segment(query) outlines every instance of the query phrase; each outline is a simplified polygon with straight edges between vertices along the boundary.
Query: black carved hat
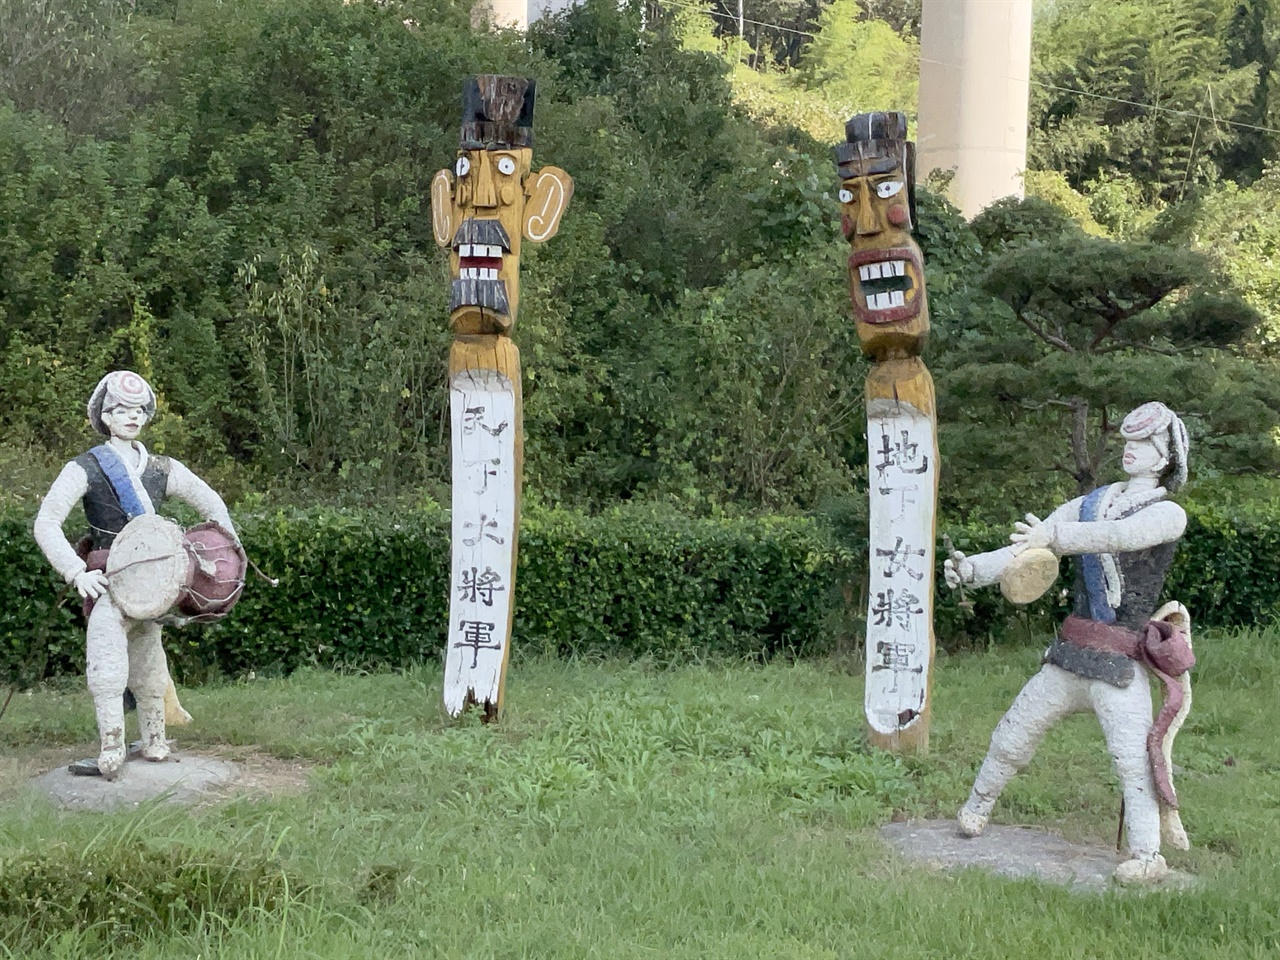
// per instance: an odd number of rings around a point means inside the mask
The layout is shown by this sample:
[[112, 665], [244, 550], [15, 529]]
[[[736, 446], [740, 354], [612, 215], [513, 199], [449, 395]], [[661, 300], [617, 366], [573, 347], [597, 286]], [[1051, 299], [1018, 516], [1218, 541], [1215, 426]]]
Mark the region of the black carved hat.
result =
[[904, 113], [894, 111], [858, 114], [850, 118], [845, 125], [846, 142], [835, 145], [834, 151], [838, 175], [842, 180], [846, 178], [888, 172], [901, 164], [906, 176], [912, 224], [916, 222], [915, 181], [915, 144], [907, 139], [907, 119]]
[[465, 79], [463, 86], [460, 146], [463, 150], [513, 148], [531, 148], [533, 144], [533, 117], [536, 80], [516, 77], [492, 75], [480, 75]]

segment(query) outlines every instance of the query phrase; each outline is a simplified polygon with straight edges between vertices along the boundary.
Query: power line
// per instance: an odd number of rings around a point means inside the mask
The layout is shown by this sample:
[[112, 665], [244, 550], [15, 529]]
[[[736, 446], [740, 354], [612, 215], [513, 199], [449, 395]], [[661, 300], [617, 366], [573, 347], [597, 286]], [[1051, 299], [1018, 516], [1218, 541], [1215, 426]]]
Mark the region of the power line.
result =
[[[1106, 95], [1029, 78], [1022, 78], [1003, 73], [978, 69], [974, 71], [984, 75], [1019, 82], [1027, 82], [1031, 85], [1058, 92], [1072, 94], [1090, 99], [1131, 106], [1153, 112], [1224, 125], [1240, 129], [1280, 135], [1280, 129], [1237, 121], [1215, 116]], [[742, 22], [800, 36], [816, 39], [819, 35], [813, 32], [743, 17]], [[720, 11], [706, 6], [674, 0], [660, 0], [661, 5], [682, 8], [721, 17], [730, 17]], [[926, 63], [942, 66], [956, 65], [927, 58], [916, 54], [917, 63]]]

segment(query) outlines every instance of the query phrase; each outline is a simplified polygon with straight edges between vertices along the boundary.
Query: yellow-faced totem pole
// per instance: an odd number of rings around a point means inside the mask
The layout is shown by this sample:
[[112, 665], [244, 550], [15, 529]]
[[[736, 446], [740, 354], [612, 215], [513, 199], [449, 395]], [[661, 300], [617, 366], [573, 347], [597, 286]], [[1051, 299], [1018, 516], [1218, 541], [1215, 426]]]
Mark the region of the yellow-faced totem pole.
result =
[[870, 512], [869, 581], [866, 645], [867, 665], [864, 707], [871, 742], [883, 748], [901, 752], [923, 752], [928, 746], [933, 635], [934, 551], [938, 473], [935, 396], [932, 379], [920, 356], [930, 327], [921, 252], [912, 236], [915, 220], [914, 185], [914, 143], [908, 141], [905, 115], [893, 111], [855, 115], [846, 123], [846, 141], [835, 147], [843, 232], [852, 247], [849, 264], [855, 324], [863, 351], [874, 362], [865, 384]]
[[519, 351], [510, 338], [518, 306], [521, 239], [539, 243], [555, 235], [573, 192], [573, 180], [556, 166], [531, 172], [535, 81], [524, 78], [484, 75], [465, 80], [460, 147], [453, 170], [438, 170], [431, 184], [432, 227], [436, 242], [449, 250], [453, 277], [449, 318], [455, 336], [449, 359], [452, 451], [452, 560], [444, 700], [449, 714], [457, 716], [471, 703], [483, 708], [487, 719], [496, 719], [501, 708], [512, 627], [522, 466], [522, 401]]

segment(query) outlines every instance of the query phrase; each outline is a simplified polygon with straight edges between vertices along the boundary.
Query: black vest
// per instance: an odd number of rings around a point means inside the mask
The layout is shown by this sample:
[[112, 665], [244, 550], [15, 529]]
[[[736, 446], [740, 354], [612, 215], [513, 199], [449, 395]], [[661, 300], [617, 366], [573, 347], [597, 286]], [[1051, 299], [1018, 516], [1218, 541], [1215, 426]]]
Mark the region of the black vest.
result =
[[[95, 550], [108, 548], [129, 520], [108, 479], [94, 456], [87, 452], [74, 460], [85, 472], [88, 482], [82, 503], [90, 526], [91, 548]], [[142, 483], [157, 512], [165, 499], [169, 473], [169, 458], [162, 456], [149, 455], [147, 465], [142, 474]]]
[[[1154, 612], [1177, 548], [1177, 540], [1138, 551], [1119, 554], [1115, 557], [1121, 580], [1121, 603], [1116, 609], [1115, 626], [1139, 632]], [[1124, 656], [1086, 649], [1056, 638], [1045, 654], [1044, 660], [1085, 678], [1105, 681], [1119, 687], [1125, 687], [1132, 681], [1134, 674], [1133, 662]], [[1073, 559], [1074, 576], [1074, 595], [1073, 614], [1084, 619], [1090, 619], [1089, 604], [1081, 564]]]

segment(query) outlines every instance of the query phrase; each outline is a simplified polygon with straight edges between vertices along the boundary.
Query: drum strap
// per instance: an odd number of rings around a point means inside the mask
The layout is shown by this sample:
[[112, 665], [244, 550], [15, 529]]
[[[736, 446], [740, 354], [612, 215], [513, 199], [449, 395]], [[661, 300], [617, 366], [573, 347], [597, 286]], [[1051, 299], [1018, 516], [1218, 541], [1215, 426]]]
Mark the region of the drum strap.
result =
[[127, 468], [115, 450], [105, 443], [91, 449], [90, 453], [100, 466], [127, 517], [131, 520], [148, 512], [147, 508], [137, 492]]

